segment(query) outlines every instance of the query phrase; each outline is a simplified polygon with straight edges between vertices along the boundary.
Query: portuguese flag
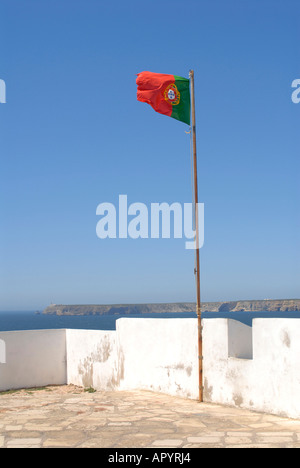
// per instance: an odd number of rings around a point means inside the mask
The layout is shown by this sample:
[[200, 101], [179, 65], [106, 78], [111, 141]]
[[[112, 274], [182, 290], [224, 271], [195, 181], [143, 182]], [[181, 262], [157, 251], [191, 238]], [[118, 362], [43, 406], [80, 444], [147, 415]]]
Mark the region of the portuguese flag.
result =
[[145, 71], [138, 74], [136, 81], [138, 87], [137, 90], [137, 100], [143, 102], [150, 104], [156, 112], [169, 116], [190, 125], [190, 98], [189, 79], [174, 75], [153, 73], [151, 72]]

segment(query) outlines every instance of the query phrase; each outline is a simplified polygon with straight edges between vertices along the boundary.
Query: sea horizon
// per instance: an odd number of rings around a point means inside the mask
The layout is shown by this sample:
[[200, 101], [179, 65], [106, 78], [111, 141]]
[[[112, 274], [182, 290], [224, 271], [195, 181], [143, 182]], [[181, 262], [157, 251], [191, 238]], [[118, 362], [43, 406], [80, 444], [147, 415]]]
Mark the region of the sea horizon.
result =
[[[92, 315], [50, 315], [39, 313], [35, 310], [23, 311], [0, 311], [0, 332], [13, 331], [51, 329], [82, 329], [105, 330], [116, 330], [116, 321], [121, 318], [136, 318], [141, 319], [145, 318], [160, 319], [170, 319], [197, 318], [196, 312], [174, 312], [154, 313], [132, 314], [114, 314]], [[201, 317], [205, 319], [227, 318], [235, 320], [252, 327], [252, 320], [256, 318], [300, 318], [300, 311], [262, 311], [255, 312], [202, 312]]]

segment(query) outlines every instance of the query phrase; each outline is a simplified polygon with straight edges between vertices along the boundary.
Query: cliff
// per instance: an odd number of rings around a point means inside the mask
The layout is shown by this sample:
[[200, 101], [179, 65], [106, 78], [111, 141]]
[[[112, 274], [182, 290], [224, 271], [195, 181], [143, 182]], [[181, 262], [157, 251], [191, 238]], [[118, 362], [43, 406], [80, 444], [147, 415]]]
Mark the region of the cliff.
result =
[[[60, 305], [52, 304], [44, 309], [43, 314], [60, 315], [95, 315], [132, 314], [136, 315], [150, 313], [164, 313], [169, 312], [173, 313], [192, 312], [196, 311], [195, 303], [152, 303], [147, 304], [126, 304], [104, 305]], [[240, 301], [218, 302], [203, 302], [200, 310], [210, 312], [241, 312], [278, 311], [282, 312], [293, 311], [300, 311], [300, 299], [288, 299], [284, 300], [250, 300]]]

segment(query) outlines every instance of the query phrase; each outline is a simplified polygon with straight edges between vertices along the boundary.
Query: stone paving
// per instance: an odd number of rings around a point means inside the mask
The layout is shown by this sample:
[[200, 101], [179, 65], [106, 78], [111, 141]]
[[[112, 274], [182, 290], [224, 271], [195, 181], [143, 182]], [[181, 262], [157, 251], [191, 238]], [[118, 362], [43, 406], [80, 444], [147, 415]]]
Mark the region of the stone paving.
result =
[[300, 420], [295, 420], [233, 408], [144, 391], [119, 391], [90, 393], [81, 388], [70, 385], [23, 390], [12, 393], [0, 393], [0, 448], [168, 448], [172, 449], [186, 448], [300, 448]]

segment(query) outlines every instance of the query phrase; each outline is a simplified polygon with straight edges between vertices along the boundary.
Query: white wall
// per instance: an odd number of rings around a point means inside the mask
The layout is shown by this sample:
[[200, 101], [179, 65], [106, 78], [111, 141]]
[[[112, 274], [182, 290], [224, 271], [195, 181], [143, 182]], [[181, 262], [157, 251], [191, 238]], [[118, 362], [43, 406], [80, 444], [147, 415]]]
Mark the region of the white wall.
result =
[[[99, 390], [146, 389], [194, 399], [198, 399], [198, 350], [197, 319], [144, 319], [124, 318], [117, 320], [117, 331], [77, 330], [49, 330], [0, 332], [0, 391], [6, 389], [70, 383]], [[203, 349], [204, 401], [236, 406], [300, 419], [300, 321], [296, 319], [254, 319], [252, 328], [234, 321], [225, 319], [203, 319]]]
[[118, 366], [116, 340], [116, 331], [88, 330], [71, 330], [66, 330], [67, 354], [67, 382], [76, 385], [86, 387], [92, 387], [98, 390], [111, 390], [117, 387], [118, 381]]
[[236, 406], [293, 418], [300, 418], [300, 321], [296, 319], [260, 319], [253, 319], [252, 333], [253, 337], [253, 359], [240, 359], [229, 356], [227, 335], [228, 325], [228, 319], [206, 320], [204, 330], [204, 385], [205, 389], [204, 396], [206, 401]]
[[198, 352], [197, 348], [198, 338], [197, 319], [165, 319], [121, 318], [117, 322], [118, 351], [122, 368], [122, 377], [120, 381], [120, 389], [133, 389], [138, 388], [147, 389], [184, 397], [197, 398], [198, 392]]
[[17, 388], [23, 388], [43, 386], [51, 384], [62, 384], [66, 383], [66, 353], [65, 330], [35, 330], [33, 331], [24, 331], [0, 332], [0, 336], [2, 351], [5, 349], [5, 362], [0, 363], [0, 391]]
[[238, 321], [232, 320], [228, 320], [227, 324], [228, 330], [228, 357], [233, 357], [243, 359], [252, 359], [253, 355], [252, 332], [252, 328]]
[[6, 346], [4, 341], [0, 339], [0, 363], [5, 364], [6, 362]]
[[144, 319], [122, 318], [117, 321], [117, 331], [66, 330], [68, 372], [67, 383], [103, 390], [120, 389], [127, 390], [141, 388], [186, 397], [197, 398], [198, 391], [197, 344], [197, 324], [194, 319]]

